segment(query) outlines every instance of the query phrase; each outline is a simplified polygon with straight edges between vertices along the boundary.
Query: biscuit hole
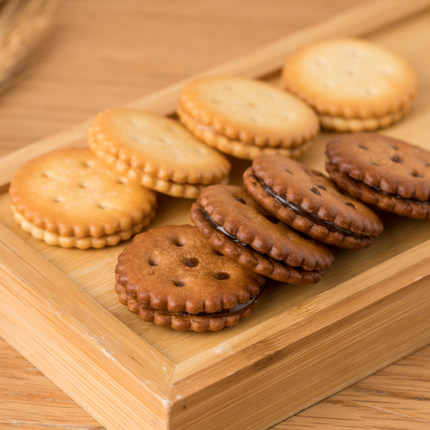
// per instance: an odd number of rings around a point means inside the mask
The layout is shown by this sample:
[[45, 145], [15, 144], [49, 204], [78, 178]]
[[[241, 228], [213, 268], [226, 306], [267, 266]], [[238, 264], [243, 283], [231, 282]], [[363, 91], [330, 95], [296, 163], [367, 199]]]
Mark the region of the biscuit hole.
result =
[[94, 164], [92, 161], [88, 161], [88, 160], [82, 163], [82, 165], [83, 167], [88, 168], [92, 168]]
[[45, 170], [42, 174], [43, 177], [50, 178], [51, 176], [50, 172], [46, 171]]
[[87, 188], [87, 184], [85, 183], [80, 183], [79, 182], [78, 187], [82, 189], [86, 189]]
[[183, 262], [186, 267], [190, 267], [191, 268], [196, 267], [199, 263], [199, 259], [197, 258], [186, 258]]
[[55, 197], [51, 200], [53, 200], [53, 202], [57, 203], [61, 203], [63, 200], [59, 197]]
[[289, 169], [284, 168], [284, 171], [289, 174], [293, 175], [293, 171], [292, 173]]
[[366, 145], [362, 144], [358, 144], [358, 147], [362, 149], [367, 150], [369, 149]]
[[269, 221], [274, 224], [278, 224], [280, 222], [277, 218], [272, 215], [265, 215], [265, 218]]
[[153, 259], [149, 259], [148, 262], [149, 265], [152, 266], [156, 266], [158, 265], [157, 261], [156, 261]]
[[213, 249], [213, 253], [217, 256], [223, 256], [223, 254], [215, 249]]
[[421, 178], [422, 176], [422, 174], [418, 171], [414, 169], [415, 170], [413, 170], [410, 172], [411, 176]]
[[107, 208], [107, 205], [104, 203], [99, 203], [95, 205], [97, 206], [96, 207], [99, 209], [103, 210]]
[[392, 157], [391, 158], [392, 161], [396, 163], [402, 163], [403, 161], [401, 157], [400, 158], [397, 154]]
[[379, 167], [380, 166], [379, 163], [373, 162], [369, 163], [374, 166]]
[[349, 202], [344, 202], [345, 205], [354, 209], [355, 209], [355, 205], [353, 203]]
[[176, 238], [176, 239], [173, 240], [173, 244], [178, 247], [181, 247], [185, 245], [185, 240]]
[[256, 107], [255, 103], [254, 103], [250, 101], [249, 101], [246, 103], [248, 107], [254, 108]]
[[326, 191], [326, 187], [324, 185], [320, 184], [321, 185], [317, 185], [317, 189], [318, 188], [321, 190]]
[[246, 205], [246, 201], [242, 198], [238, 196], [237, 197], [236, 195], [235, 200], [242, 204]]
[[119, 184], [126, 184], [127, 180], [126, 178], [120, 178], [115, 181]]
[[318, 188], [314, 187], [313, 186], [310, 191], [319, 196], [321, 195], [321, 194]]
[[174, 280], [172, 281], [174, 286], [179, 287], [184, 287], [185, 285], [186, 284], [182, 281], [178, 280]]
[[230, 274], [225, 272], [219, 272], [214, 275], [214, 277], [215, 279], [220, 280], [228, 280], [230, 278]]

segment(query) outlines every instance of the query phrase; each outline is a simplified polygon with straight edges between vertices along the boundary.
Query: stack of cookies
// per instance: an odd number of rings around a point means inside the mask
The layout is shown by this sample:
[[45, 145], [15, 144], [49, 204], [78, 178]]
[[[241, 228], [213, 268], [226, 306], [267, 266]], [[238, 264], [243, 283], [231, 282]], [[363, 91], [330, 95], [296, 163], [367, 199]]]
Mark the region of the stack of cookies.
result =
[[326, 150], [326, 169], [332, 179], [338, 187], [356, 198], [381, 210], [416, 219], [430, 220], [430, 152], [404, 141], [375, 133], [355, 133], [337, 136], [328, 142]]
[[177, 121], [167, 118], [149, 114], [137, 109], [109, 109], [98, 114], [88, 135], [88, 143], [90, 148], [96, 156], [109, 165], [116, 171], [124, 175], [146, 187], [162, 193], [177, 197], [196, 198], [203, 188], [211, 184], [227, 181], [231, 166], [226, 157], [201, 142], [191, 134]]
[[353, 38], [339, 38], [316, 43], [299, 50], [287, 59], [282, 74], [281, 85], [313, 107], [318, 114], [322, 127], [339, 131], [356, 131], [373, 130], [390, 125], [403, 117], [410, 108], [418, 87], [417, 73], [406, 60], [390, 50], [369, 41]]
[[276, 154], [294, 158], [298, 158], [309, 149], [312, 140], [319, 131], [318, 117], [309, 106], [298, 98], [280, 89], [261, 81], [233, 76], [199, 78], [193, 80], [182, 89], [178, 102], [177, 111], [180, 119], [190, 132], [207, 144], [225, 153], [239, 158], [252, 159], [261, 154]]

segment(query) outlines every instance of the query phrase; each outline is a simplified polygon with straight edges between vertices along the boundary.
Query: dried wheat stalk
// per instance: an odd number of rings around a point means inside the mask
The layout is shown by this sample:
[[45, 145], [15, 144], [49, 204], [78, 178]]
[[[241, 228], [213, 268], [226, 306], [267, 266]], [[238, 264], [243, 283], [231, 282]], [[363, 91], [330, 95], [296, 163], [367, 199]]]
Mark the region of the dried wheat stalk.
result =
[[53, 17], [58, 5], [58, 0], [0, 0], [0, 93], [8, 88], [17, 78], [26, 66], [35, 58], [34, 54], [46, 38], [52, 23]]

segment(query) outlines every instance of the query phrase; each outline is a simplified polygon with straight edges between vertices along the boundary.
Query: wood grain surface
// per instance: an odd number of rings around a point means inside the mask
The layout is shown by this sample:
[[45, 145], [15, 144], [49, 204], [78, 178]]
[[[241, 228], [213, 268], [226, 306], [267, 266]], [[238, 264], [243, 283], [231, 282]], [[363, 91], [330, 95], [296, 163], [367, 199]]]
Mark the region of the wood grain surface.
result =
[[[287, 0], [200, 2], [196, 0], [163, 1], [115, 0], [67, 0], [61, 7], [51, 39], [39, 61], [20, 82], [0, 98], [0, 156], [87, 119], [101, 109], [126, 103], [200, 71], [243, 54], [302, 27], [316, 23], [360, 2], [356, 0], [293, 1]], [[338, 429], [342, 428], [427, 429], [430, 425], [430, 347], [427, 347], [324, 401], [273, 427], [277, 429]], [[0, 429], [103, 429], [100, 425], [6, 343], [0, 339]]]

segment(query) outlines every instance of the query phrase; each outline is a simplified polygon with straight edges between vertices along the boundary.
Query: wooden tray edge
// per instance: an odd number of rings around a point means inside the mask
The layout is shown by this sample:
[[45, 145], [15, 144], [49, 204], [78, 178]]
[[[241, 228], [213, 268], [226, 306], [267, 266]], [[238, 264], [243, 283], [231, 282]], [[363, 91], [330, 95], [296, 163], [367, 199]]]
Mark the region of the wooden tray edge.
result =
[[[175, 366], [156, 349], [111, 314], [36, 251], [0, 223], [0, 313], [3, 323], [0, 327], [2, 337], [94, 416], [111, 428], [116, 428], [111, 419], [114, 414], [121, 424], [126, 419], [126, 429], [129, 422], [139, 423], [146, 422], [152, 427], [156, 422], [158, 428], [165, 428], [170, 385]], [[102, 404], [106, 404], [107, 415], [99, 408]], [[124, 403], [118, 404], [118, 394]], [[52, 352], [53, 339], [56, 347]], [[79, 360], [84, 355], [87, 361]], [[43, 344], [43, 354], [39, 353]]]

